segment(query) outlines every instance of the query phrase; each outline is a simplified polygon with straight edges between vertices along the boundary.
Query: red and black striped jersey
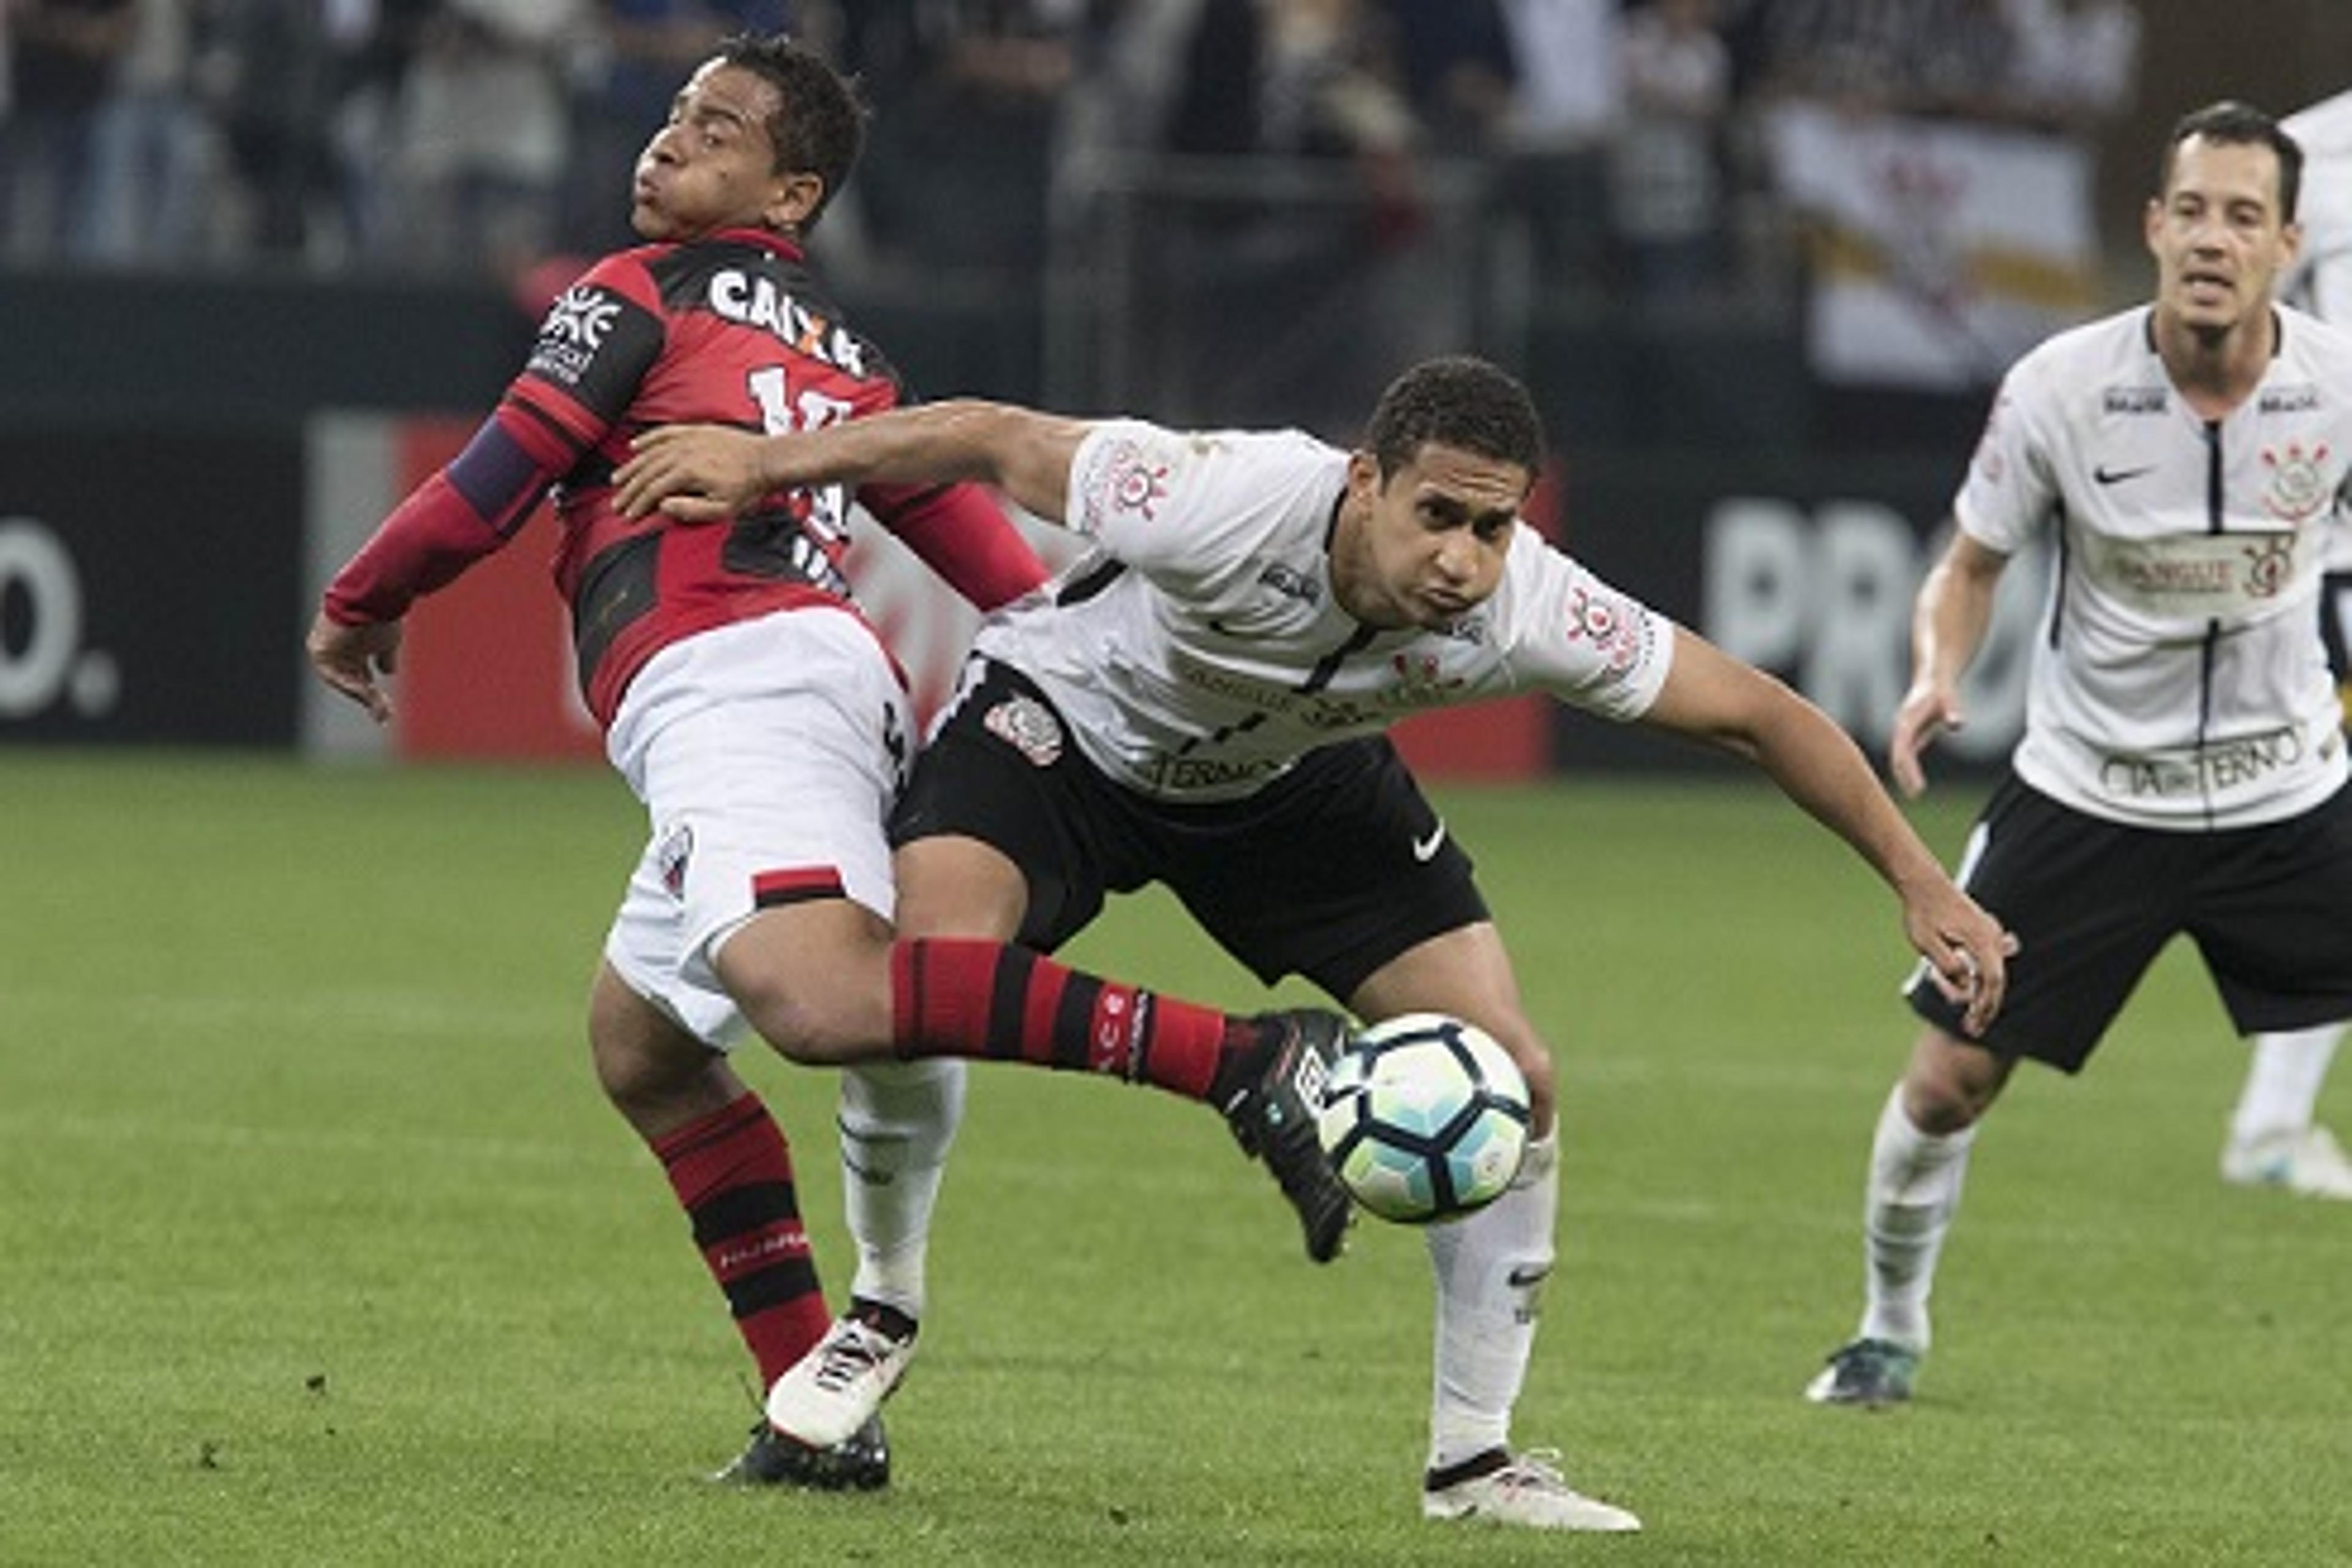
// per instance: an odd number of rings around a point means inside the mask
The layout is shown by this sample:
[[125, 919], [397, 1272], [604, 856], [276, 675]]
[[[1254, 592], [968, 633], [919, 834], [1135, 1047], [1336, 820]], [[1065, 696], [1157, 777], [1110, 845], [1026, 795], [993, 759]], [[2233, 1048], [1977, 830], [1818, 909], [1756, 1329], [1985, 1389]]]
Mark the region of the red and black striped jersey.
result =
[[[328, 612], [346, 623], [389, 619], [513, 535], [542, 494], [551, 495], [560, 531], [553, 577], [572, 610], [581, 685], [591, 711], [609, 724], [630, 678], [657, 649], [698, 632], [781, 610], [851, 602], [841, 563], [849, 542], [849, 494], [837, 484], [769, 495], [728, 526], [684, 526], [660, 514], [625, 520], [612, 506], [612, 475], [639, 432], [665, 423], [719, 423], [771, 434], [812, 428], [894, 407], [905, 397], [900, 379], [876, 346], [846, 324], [795, 243], [762, 230], [730, 230], [692, 243], [651, 245], [605, 257], [562, 292], [546, 314], [527, 365], [465, 452], [393, 514], [328, 592]], [[991, 609], [1043, 583], [1045, 569], [992, 500], [975, 488], [867, 485], [854, 498], [973, 602]]]

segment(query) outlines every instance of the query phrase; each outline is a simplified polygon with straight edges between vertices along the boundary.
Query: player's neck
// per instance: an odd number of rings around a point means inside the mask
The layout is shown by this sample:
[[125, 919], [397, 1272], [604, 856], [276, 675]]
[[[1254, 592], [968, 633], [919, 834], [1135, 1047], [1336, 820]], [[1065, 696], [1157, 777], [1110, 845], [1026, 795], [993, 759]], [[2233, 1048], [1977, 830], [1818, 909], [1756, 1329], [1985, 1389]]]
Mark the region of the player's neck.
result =
[[2267, 304], [2220, 331], [2193, 326], [2158, 308], [2153, 326], [2154, 342], [2171, 382], [2198, 416], [2210, 419], [2221, 418], [2252, 395], [2263, 378], [2275, 352], [2277, 333], [2275, 315]]

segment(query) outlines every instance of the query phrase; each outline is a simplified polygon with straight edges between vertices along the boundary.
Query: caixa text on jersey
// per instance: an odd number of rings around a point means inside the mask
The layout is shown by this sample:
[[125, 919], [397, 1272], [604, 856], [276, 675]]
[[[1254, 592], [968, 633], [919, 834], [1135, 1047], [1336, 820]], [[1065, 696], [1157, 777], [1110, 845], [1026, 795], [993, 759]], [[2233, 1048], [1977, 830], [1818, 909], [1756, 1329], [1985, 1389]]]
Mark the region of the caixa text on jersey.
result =
[[725, 268], [711, 274], [707, 296], [711, 310], [730, 321], [767, 330], [796, 353], [817, 359], [859, 379], [866, 375], [863, 342], [845, 328], [809, 310], [770, 279], [738, 269]]

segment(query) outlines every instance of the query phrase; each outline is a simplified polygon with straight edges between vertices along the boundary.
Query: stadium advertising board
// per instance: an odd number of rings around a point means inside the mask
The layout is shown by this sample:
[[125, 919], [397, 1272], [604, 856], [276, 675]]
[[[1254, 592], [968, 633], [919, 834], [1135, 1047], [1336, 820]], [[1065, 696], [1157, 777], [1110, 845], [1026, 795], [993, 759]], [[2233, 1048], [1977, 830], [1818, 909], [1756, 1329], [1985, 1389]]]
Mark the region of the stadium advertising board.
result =
[[286, 746], [295, 736], [301, 619], [301, 447], [289, 435], [161, 433], [146, 427], [47, 429], [18, 425], [0, 433], [0, 742]]
[[[1562, 532], [1567, 548], [1604, 577], [1740, 658], [1785, 679], [1846, 729], [1875, 761], [1883, 761], [1892, 718], [1910, 676], [1909, 620], [1916, 586], [1946, 542], [1942, 531], [1957, 472], [1944, 458], [1738, 458], [1711, 462], [1594, 458], [1571, 466]], [[1942, 738], [1932, 768], [1984, 770], [2002, 763], [2021, 731], [2028, 653], [2043, 599], [2044, 562], [2022, 560], [2006, 575], [1987, 642], [1962, 689], [1970, 713], [1967, 730]], [[1692, 760], [1693, 750], [1572, 714], [1560, 721], [1554, 756], [1564, 764], [1654, 767]]]

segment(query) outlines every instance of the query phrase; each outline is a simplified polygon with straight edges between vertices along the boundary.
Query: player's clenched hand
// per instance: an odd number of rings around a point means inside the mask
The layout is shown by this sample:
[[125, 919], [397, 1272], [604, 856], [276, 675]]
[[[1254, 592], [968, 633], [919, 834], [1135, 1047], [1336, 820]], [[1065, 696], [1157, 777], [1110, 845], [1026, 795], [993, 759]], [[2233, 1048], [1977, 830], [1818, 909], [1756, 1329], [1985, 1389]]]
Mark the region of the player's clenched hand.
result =
[[347, 626], [332, 619], [322, 611], [316, 616], [306, 640], [306, 653], [314, 670], [326, 684], [362, 706], [378, 724], [386, 721], [393, 711], [389, 699], [377, 681], [377, 676], [395, 672], [403, 630], [398, 621]]
[[1927, 783], [1920, 757], [1939, 733], [1963, 729], [1966, 719], [1956, 694], [1947, 686], [1924, 681], [1914, 684], [1906, 695], [1895, 716], [1888, 746], [1890, 770], [1895, 782], [1906, 798], [1916, 798], [1924, 792]]
[[717, 425], [660, 426], [638, 436], [633, 443], [633, 456], [614, 471], [614, 506], [624, 516], [636, 519], [658, 508], [667, 516], [688, 523], [725, 521], [774, 487], [762, 479], [760, 461], [761, 437]]
[[1906, 927], [1912, 943], [1927, 962], [1930, 978], [1947, 1000], [1966, 1008], [1961, 1026], [1968, 1035], [1979, 1037], [1998, 1014], [2006, 991], [2006, 961], [2018, 951], [2018, 939], [1958, 888], [1948, 882], [1906, 902]]

